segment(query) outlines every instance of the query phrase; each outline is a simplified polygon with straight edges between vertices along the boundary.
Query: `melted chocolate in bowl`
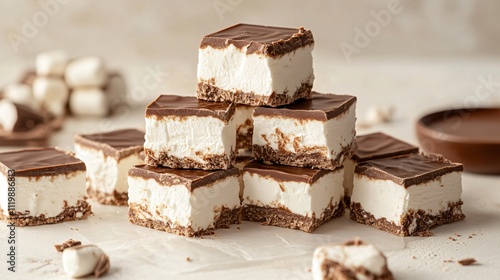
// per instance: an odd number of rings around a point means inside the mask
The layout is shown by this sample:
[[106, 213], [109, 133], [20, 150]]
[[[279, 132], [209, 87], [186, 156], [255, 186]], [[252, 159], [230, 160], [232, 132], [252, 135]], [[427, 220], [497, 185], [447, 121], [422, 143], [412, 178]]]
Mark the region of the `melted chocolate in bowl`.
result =
[[441, 154], [450, 160], [463, 163], [465, 171], [471, 172], [491, 174], [500, 174], [500, 108], [475, 108], [467, 109], [465, 108], [432, 113], [423, 117], [418, 121], [416, 130], [419, 141], [422, 147], [426, 152], [437, 153]]

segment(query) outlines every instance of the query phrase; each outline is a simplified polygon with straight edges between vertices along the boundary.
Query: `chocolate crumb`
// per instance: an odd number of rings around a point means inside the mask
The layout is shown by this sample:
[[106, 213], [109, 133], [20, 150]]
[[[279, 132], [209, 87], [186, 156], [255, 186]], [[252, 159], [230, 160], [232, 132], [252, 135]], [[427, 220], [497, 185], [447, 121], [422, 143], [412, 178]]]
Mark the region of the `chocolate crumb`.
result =
[[435, 236], [434, 235], [431, 231], [425, 230], [427, 231], [423, 231], [415, 233], [414, 232], [414, 236], [425, 237]]
[[474, 258], [468, 258], [460, 260], [456, 261], [461, 265], [464, 266], [468, 266], [473, 264], [477, 262], [476, 261]]
[[416, 256], [412, 256], [412, 259], [417, 259], [417, 257]]
[[242, 228], [238, 227], [236, 228], [239, 230]]
[[447, 263], [451, 263], [454, 261], [450, 259], [446, 259], [448, 260], [445, 260], [442, 262]]
[[192, 262], [192, 259], [189, 257], [187, 257], [186, 260], [188, 262]]
[[456, 241], [458, 240], [452, 237], [447, 237], [452, 241]]
[[310, 268], [309, 267], [307, 271], [309, 272], [312, 272], [312, 269]]
[[64, 242], [64, 243], [59, 245], [59, 244], [54, 245], [57, 251], [59, 252], [63, 252], [65, 249], [81, 245], [81, 243], [82, 242], [70, 239]]
[[454, 233], [455, 236], [460, 237], [461, 237], [461, 235], [456, 233]]

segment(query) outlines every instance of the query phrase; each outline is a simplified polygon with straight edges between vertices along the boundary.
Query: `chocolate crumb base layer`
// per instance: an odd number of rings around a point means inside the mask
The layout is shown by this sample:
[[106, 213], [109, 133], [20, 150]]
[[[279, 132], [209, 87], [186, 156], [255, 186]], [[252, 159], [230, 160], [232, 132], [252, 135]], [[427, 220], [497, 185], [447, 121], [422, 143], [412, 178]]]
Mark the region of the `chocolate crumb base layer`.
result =
[[312, 99], [312, 84], [308, 83], [302, 83], [300, 87], [296, 89], [293, 95], [289, 96], [287, 91], [281, 94], [274, 92], [269, 96], [258, 95], [252, 92], [248, 93], [240, 91], [234, 91], [221, 89], [213, 85], [213, 82], [209, 81], [200, 81], [197, 86], [197, 98], [205, 100], [218, 102], [225, 101], [254, 106], [268, 106], [275, 107], [292, 103], [296, 100], [301, 98]]
[[115, 190], [111, 193], [102, 192], [93, 188], [89, 187], [87, 187], [87, 193], [89, 197], [95, 200], [101, 204], [107, 205], [122, 206], [127, 206], [128, 204], [128, 193], [126, 192], [118, 192]]
[[365, 211], [362, 207], [360, 203], [355, 203], [351, 202], [350, 209], [350, 215], [351, 219], [359, 223], [368, 225], [387, 232], [400, 236], [431, 236], [432, 234], [429, 230], [435, 227], [452, 222], [463, 220], [465, 217], [461, 210], [462, 201], [452, 203], [448, 203], [448, 207], [445, 211], [441, 211], [438, 215], [432, 215], [426, 214], [424, 210], [412, 211], [412, 210], [402, 218], [402, 224], [398, 225], [388, 221], [384, 218], [377, 219], [370, 213]]
[[248, 131], [250, 132], [246, 134], [237, 134], [236, 141], [237, 145], [237, 149], [252, 149], [252, 131]]
[[392, 274], [388, 269], [387, 266], [385, 266], [381, 275], [377, 275], [372, 273], [363, 267], [359, 267], [352, 270], [336, 262], [330, 260], [326, 260], [321, 267], [323, 274], [323, 279], [328, 280], [340, 279], [347, 280], [355, 280], [360, 279], [355, 275], [364, 275], [363, 279], [378, 280], [393, 280], [394, 278]]
[[350, 158], [356, 150], [356, 143], [354, 142], [347, 146], [335, 157], [337, 158], [329, 159], [321, 153], [315, 151], [313, 152], [307, 152], [307, 151], [295, 153], [282, 150], [276, 150], [267, 145], [265, 146], [253, 145], [253, 154], [254, 158], [268, 164], [272, 163], [290, 166], [305, 167], [309, 167], [321, 169], [333, 170], [341, 166], [346, 158]]
[[78, 200], [75, 206], [69, 206], [65, 200], [65, 204], [61, 213], [54, 217], [45, 217], [45, 215], [34, 216], [30, 216], [28, 212], [22, 213], [18, 212], [13, 215], [5, 216], [2, 209], [0, 209], [0, 219], [9, 222], [7, 223], [12, 223], [17, 226], [35, 226], [47, 224], [52, 224], [71, 221], [79, 220], [87, 218], [92, 213], [90, 204], [83, 200]]
[[229, 158], [225, 153], [221, 155], [206, 155], [204, 159], [206, 163], [201, 163], [190, 158], [180, 158], [173, 156], [169, 156], [167, 153], [161, 152], [158, 158], [155, 157], [153, 151], [149, 149], [145, 149], [145, 163], [150, 166], [162, 166], [171, 168], [184, 169], [191, 169], [214, 170], [219, 170], [221, 169], [226, 170], [232, 167], [234, 164], [236, 156], [236, 152], [231, 150], [231, 154]]
[[203, 230], [195, 231], [190, 227], [186, 227], [171, 223], [172, 222], [165, 222], [151, 219], [139, 218], [145, 213], [149, 213], [145, 207], [135, 203], [131, 203], [129, 206], [128, 216], [129, 214], [129, 221], [134, 224], [182, 236], [190, 237], [214, 234], [214, 229], [225, 228], [229, 228], [231, 224], [239, 224], [241, 221], [241, 208], [237, 207], [233, 209], [230, 209], [223, 207], [218, 218], [214, 221], [214, 226]]
[[290, 212], [288, 209], [271, 207], [266, 207], [251, 205], [243, 205], [243, 220], [255, 222], [261, 222], [262, 225], [269, 225], [293, 229], [298, 229], [310, 233], [323, 224], [335, 218], [342, 216], [344, 212], [344, 206], [341, 202], [334, 205], [330, 204], [321, 215], [321, 218], [316, 219], [314, 215], [310, 217], [300, 215]]

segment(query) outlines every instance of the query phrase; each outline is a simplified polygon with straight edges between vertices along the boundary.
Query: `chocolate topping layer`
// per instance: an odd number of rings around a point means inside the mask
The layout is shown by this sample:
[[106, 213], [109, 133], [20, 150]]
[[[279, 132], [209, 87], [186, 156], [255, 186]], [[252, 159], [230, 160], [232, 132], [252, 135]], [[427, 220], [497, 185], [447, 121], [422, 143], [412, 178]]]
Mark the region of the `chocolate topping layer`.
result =
[[463, 171], [463, 165], [458, 163], [454, 163], [447, 160], [442, 157], [435, 155], [411, 154], [397, 157], [378, 159], [360, 163], [356, 167], [356, 173], [360, 173], [373, 179], [390, 180], [405, 187], [429, 181], [434, 179], [437, 177], [456, 171]]
[[357, 150], [353, 156], [352, 159], [357, 162], [362, 162], [364, 161], [382, 158], [391, 157], [413, 153], [418, 153], [419, 150], [417, 146], [412, 145], [381, 132], [380, 132], [370, 134], [358, 136], [356, 137], [356, 141], [358, 146]]
[[259, 175], [261, 176], [270, 177], [278, 181], [287, 182], [304, 182], [309, 184], [313, 183], [326, 174], [333, 171], [329, 170], [323, 170], [307, 168], [281, 165], [270, 165], [258, 162], [259, 161], [252, 161], [243, 168], [243, 172], [247, 172]]
[[232, 45], [239, 49], [245, 50], [247, 54], [261, 54], [273, 57], [277, 57], [308, 45], [315, 44], [311, 30], [306, 30], [302, 27], [298, 28], [288, 28], [264, 26], [247, 24], [240, 23], [214, 33], [204, 36], [200, 45], [200, 49], [210, 46], [217, 49], [222, 49]]
[[29, 177], [42, 176], [55, 176], [63, 174], [68, 174], [77, 171], [86, 171], [85, 163], [73, 156], [73, 154], [56, 148], [38, 148], [36, 149], [28, 149], [2, 153], [0, 153], [0, 169], [3, 174], [7, 174], [9, 170], [15, 170], [15, 176]]
[[280, 116], [301, 119], [311, 119], [323, 121], [326, 121], [339, 115], [348, 110], [350, 106], [356, 102], [356, 97], [348, 95], [324, 94], [313, 92], [312, 99], [300, 99], [290, 104], [274, 108], [260, 107], [255, 108], [253, 116]]
[[113, 157], [117, 159], [123, 158], [135, 153], [140, 153], [143, 149], [145, 132], [135, 129], [123, 129], [108, 132], [82, 135], [75, 135], [74, 142], [79, 145], [85, 146], [103, 151], [104, 155]]
[[171, 95], [160, 95], [157, 99], [147, 106], [146, 111], [146, 117], [153, 116], [157, 116], [161, 117], [166, 116], [177, 116], [181, 117], [190, 116], [195, 116], [204, 117], [209, 116], [221, 119], [225, 122], [228, 122], [234, 114], [235, 110], [235, 106], [233, 103], [219, 102], [211, 102], [198, 99], [195, 97], [191, 97]]
[[225, 170], [210, 171], [189, 169], [172, 169], [164, 167], [154, 167], [146, 165], [138, 165], [129, 170], [129, 176], [137, 177], [141, 177], [145, 179], [153, 179], [163, 186], [169, 186], [183, 184], [192, 192], [196, 188], [205, 186], [212, 183], [227, 177], [239, 175], [240, 171], [236, 168], [232, 168]]

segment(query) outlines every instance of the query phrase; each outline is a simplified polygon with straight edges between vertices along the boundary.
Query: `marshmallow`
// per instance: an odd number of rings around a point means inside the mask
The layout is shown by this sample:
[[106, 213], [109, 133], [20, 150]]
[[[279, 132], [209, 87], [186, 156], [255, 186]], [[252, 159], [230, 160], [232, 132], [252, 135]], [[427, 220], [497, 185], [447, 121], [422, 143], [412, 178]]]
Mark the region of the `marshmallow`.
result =
[[3, 91], [4, 98], [5, 98], [15, 103], [24, 105], [35, 109], [38, 107], [33, 95], [32, 87], [26, 84], [14, 83], [16, 84], [11, 84], [6, 86]]
[[70, 88], [85, 87], [100, 87], [104, 86], [107, 81], [107, 75], [103, 61], [97, 57], [92, 56], [76, 59], [68, 63], [65, 73], [65, 78], [67, 83]]
[[95, 116], [105, 116], [109, 113], [108, 98], [107, 94], [103, 90], [99, 88], [81, 88], [73, 90], [70, 97], [69, 106], [71, 111], [74, 115]]
[[36, 61], [36, 71], [37, 75], [46, 76], [58, 76], [62, 77], [64, 74], [66, 65], [68, 61], [68, 56], [66, 52], [61, 50], [55, 50], [53, 51], [41, 53], [37, 56]]
[[44, 120], [42, 116], [30, 108], [30, 107], [19, 104], [16, 104], [6, 99], [2, 99], [4, 100], [0, 100], [0, 110], [1, 114], [0, 121], [0, 125], [4, 131], [10, 132], [27, 131], [32, 129], [39, 124], [43, 123]]
[[383, 108], [373, 106], [375, 107], [370, 107], [366, 113], [366, 121], [372, 124], [375, 124], [389, 122], [393, 119], [394, 111], [395, 111], [394, 107]]
[[49, 77], [37, 77], [33, 84], [33, 93], [36, 100], [41, 104], [43, 108], [56, 116], [60, 116], [64, 115], [65, 111], [65, 105], [68, 99], [68, 89], [66, 85], [62, 79]]
[[62, 254], [62, 263], [64, 272], [71, 277], [77, 278], [93, 274], [97, 277], [107, 272], [110, 266], [109, 259], [102, 249], [95, 245], [84, 245], [82, 246], [78, 246], [65, 249]]

